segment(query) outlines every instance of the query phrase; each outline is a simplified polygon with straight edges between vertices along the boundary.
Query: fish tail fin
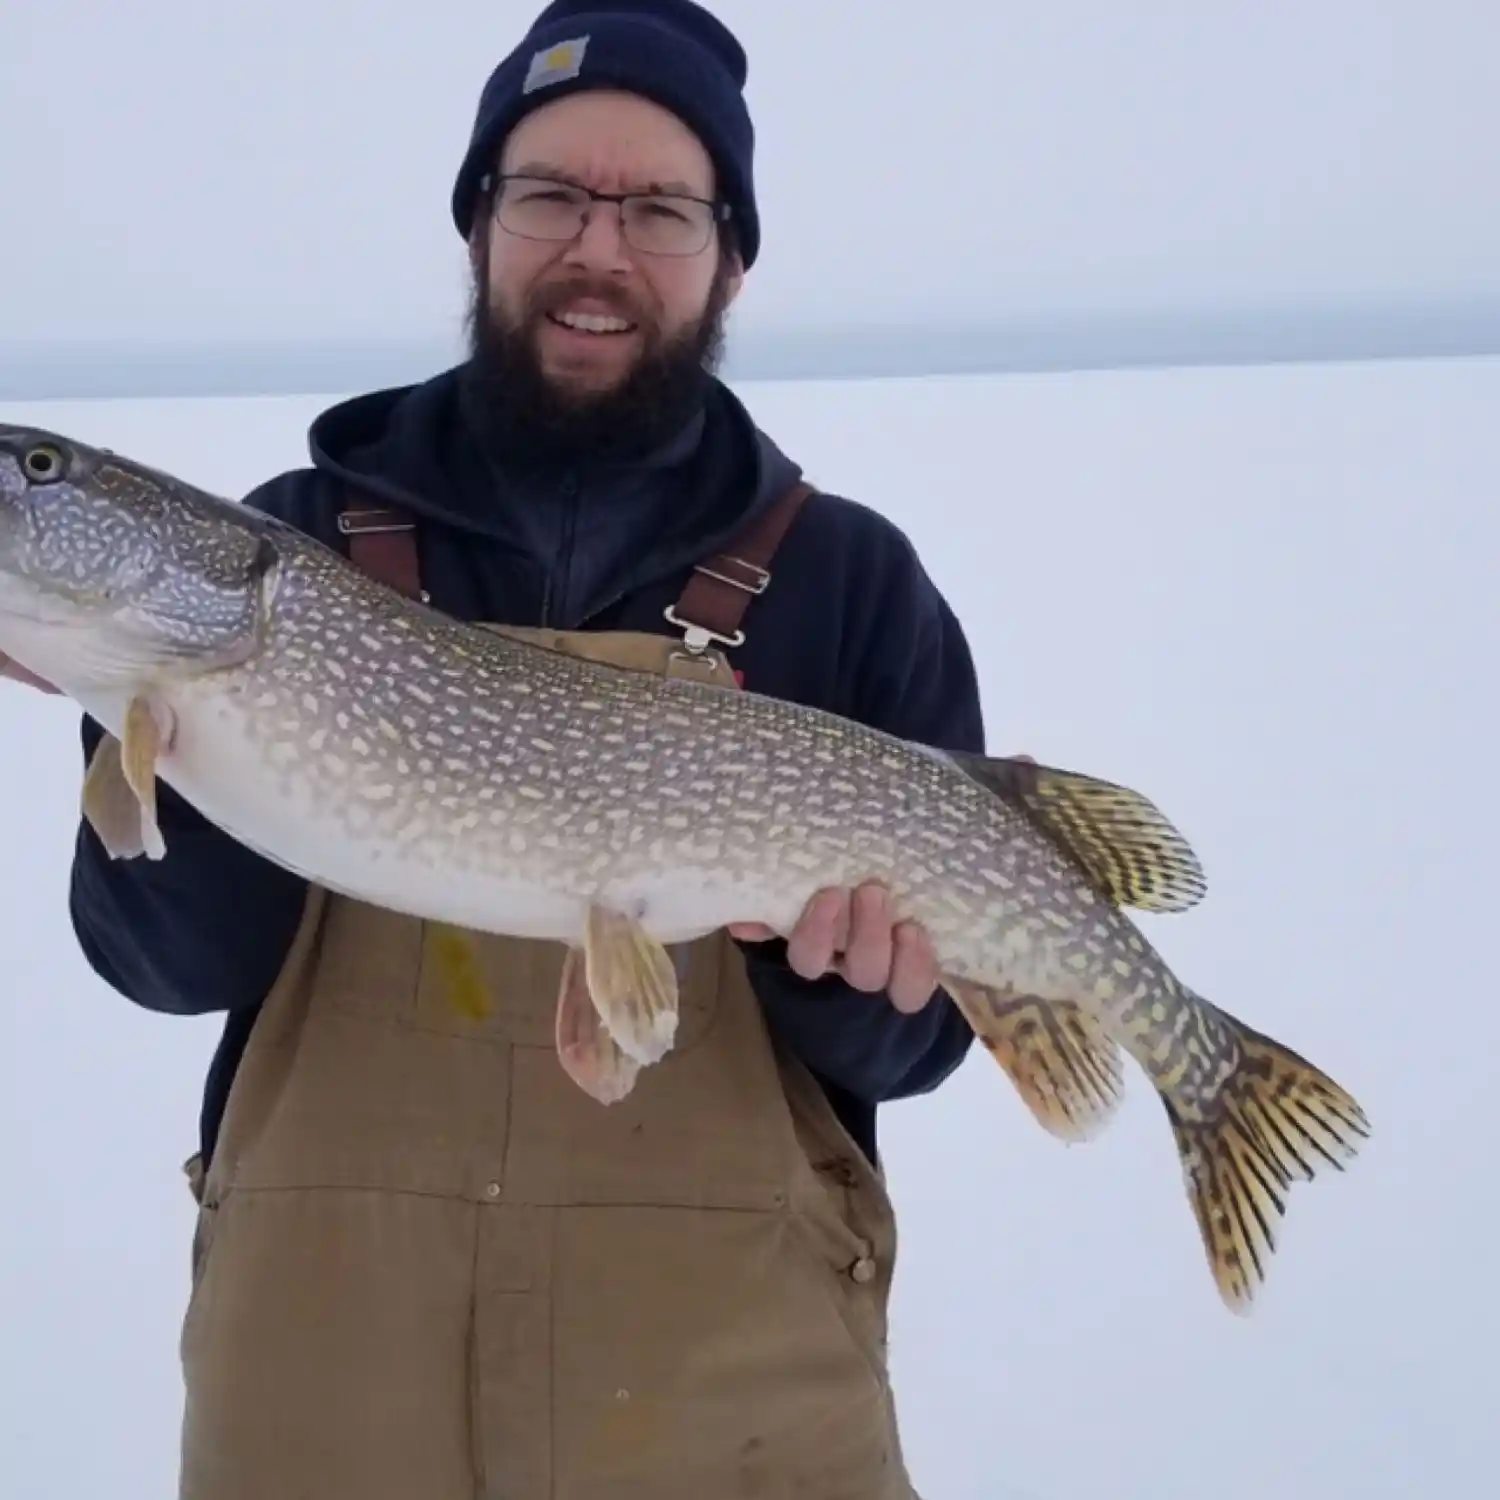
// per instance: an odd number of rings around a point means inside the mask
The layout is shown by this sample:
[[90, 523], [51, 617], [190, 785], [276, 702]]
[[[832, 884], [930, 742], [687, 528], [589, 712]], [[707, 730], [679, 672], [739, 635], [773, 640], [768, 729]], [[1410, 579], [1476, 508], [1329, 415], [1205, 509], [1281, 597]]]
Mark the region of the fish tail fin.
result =
[[1309, 1181], [1326, 1168], [1342, 1171], [1371, 1133], [1365, 1113], [1353, 1096], [1307, 1059], [1216, 1008], [1215, 1016], [1232, 1030], [1240, 1051], [1239, 1063], [1202, 1120], [1188, 1119], [1163, 1095], [1183, 1168], [1187, 1192], [1221, 1298], [1233, 1313], [1248, 1314], [1266, 1276], [1285, 1209], [1286, 1192], [1295, 1180]]

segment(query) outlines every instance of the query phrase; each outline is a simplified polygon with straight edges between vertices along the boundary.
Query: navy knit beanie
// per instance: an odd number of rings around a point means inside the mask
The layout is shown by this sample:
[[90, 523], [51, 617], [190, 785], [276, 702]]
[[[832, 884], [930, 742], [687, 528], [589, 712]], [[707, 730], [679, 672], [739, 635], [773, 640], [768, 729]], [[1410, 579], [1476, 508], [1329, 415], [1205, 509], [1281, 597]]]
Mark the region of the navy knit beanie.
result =
[[748, 268], [758, 254], [759, 230], [753, 183], [753, 128], [743, 95], [748, 63], [740, 43], [722, 23], [692, 0], [554, 0], [542, 12], [518, 47], [496, 67], [482, 91], [470, 143], [452, 191], [452, 214], [460, 234], [467, 237], [482, 177], [492, 166], [499, 145], [521, 117], [536, 106], [572, 92], [595, 87], [618, 87], [647, 97], [678, 115], [700, 138], [715, 165], [720, 196], [729, 204], [744, 265]]

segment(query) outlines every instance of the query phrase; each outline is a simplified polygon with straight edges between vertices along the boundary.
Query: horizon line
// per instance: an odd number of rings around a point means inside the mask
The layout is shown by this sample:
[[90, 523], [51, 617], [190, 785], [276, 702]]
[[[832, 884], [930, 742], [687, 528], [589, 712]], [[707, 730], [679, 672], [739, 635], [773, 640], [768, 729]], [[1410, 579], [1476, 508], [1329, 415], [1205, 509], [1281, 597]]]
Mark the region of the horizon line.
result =
[[[1500, 356], [1499, 305], [1383, 314], [1281, 312], [1210, 319], [1178, 317], [1092, 319], [977, 328], [950, 324], [823, 327], [802, 332], [756, 327], [730, 333], [720, 373], [730, 382], [843, 380], [1100, 372], [1161, 369], [1477, 358]], [[0, 377], [0, 401], [45, 401], [308, 395], [359, 391], [420, 381], [463, 358], [459, 339], [436, 336], [389, 341], [218, 342], [129, 350], [104, 341], [8, 351]]]

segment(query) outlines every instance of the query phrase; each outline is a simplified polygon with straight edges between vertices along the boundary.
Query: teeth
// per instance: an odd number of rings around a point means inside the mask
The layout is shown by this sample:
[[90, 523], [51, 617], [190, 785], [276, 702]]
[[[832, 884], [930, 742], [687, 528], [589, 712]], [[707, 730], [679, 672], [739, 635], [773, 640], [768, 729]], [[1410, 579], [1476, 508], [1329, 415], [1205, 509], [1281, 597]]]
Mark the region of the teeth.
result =
[[556, 320], [571, 328], [592, 333], [613, 333], [629, 331], [632, 325], [626, 321], [619, 318], [605, 315], [565, 312], [556, 315]]

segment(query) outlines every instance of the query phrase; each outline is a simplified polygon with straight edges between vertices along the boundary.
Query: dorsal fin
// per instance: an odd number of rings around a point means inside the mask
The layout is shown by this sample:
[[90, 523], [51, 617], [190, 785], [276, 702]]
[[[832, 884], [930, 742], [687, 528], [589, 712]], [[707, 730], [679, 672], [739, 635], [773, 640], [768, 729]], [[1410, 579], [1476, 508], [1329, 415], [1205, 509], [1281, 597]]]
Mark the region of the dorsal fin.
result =
[[1110, 782], [1021, 760], [948, 751], [947, 756], [972, 779], [1014, 808], [1080, 867], [1097, 889], [1115, 904], [1155, 912], [1180, 912], [1199, 902], [1206, 890], [1206, 881], [1196, 853], [1185, 838], [1147, 797]]

